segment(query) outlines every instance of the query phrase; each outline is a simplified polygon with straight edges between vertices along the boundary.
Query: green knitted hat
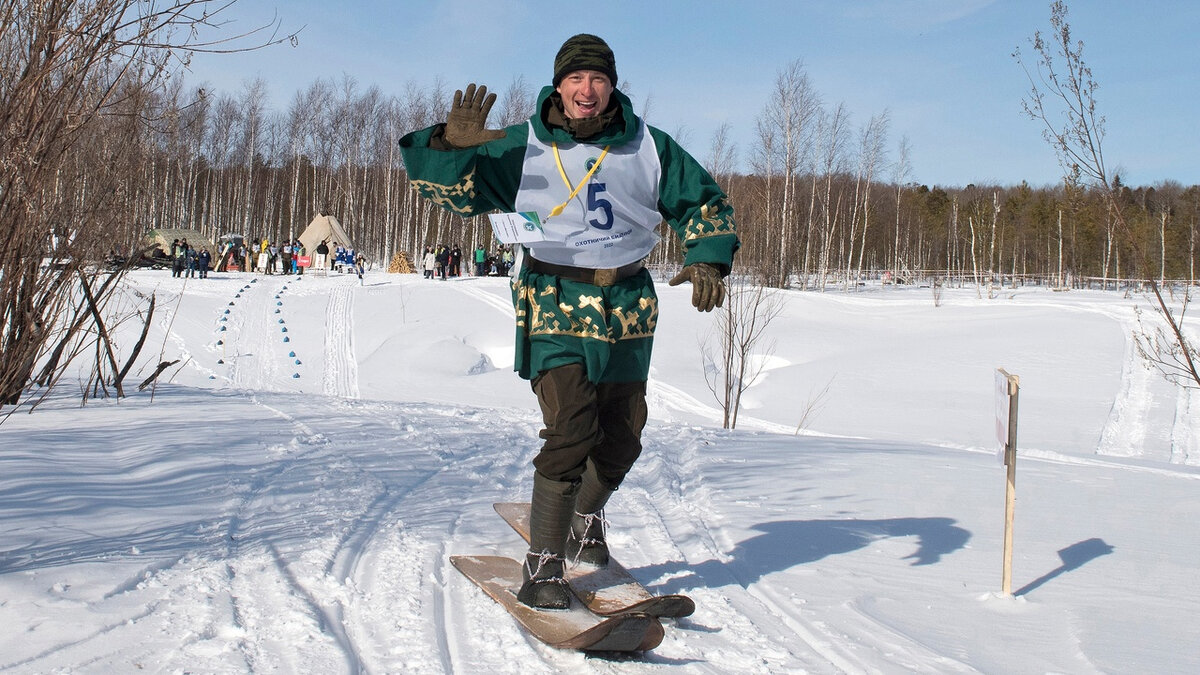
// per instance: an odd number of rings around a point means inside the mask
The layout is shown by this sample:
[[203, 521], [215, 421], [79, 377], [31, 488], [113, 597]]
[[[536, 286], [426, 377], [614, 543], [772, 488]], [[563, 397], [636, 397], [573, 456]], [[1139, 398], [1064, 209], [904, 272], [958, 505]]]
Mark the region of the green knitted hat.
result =
[[553, 86], [557, 88], [566, 75], [577, 70], [592, 70], [600, 72], [608, 76], [614, 89], [617, 83], [617, 74], [613, 52], [603, 39], [591, 34], [578, 34], [565, 41], [558, 52], [554, 64]]

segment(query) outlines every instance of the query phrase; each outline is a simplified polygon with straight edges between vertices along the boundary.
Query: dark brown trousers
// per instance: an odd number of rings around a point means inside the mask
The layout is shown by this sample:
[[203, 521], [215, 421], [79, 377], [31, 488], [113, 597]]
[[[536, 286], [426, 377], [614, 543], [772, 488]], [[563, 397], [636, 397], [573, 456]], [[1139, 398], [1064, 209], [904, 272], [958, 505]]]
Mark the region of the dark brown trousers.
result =
[[640, 437], [647, 420], [646, 382], [589, 382], [583, 364], [571, 364], [540, 373], [531, 383], [543, 413], [544, 428], [539, 435], [545, 441], [534, 461], [535, 469], [547, 478], [557, 481], [575, 481], [583, 474], [588, 459], [592, 460], [599, 477], [613, 488], [619, 485], [642, 451]]

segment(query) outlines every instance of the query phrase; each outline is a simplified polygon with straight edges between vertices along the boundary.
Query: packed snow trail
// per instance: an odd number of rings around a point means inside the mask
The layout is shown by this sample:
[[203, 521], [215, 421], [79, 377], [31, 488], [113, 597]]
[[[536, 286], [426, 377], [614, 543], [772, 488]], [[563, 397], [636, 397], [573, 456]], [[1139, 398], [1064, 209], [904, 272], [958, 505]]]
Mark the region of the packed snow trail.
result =
[[1146, 445], [1147, 428], [1151, 399], [1148, 394], [1154, 374], [1141, 359], [1134, 336], [1139, 326], [1132, 311], [1112, 313], [1114, 321], [1119, 321], [1125, 335], [1125, 348], [1122, 362], [1121, 387], [1114, 401], [1111, 416], [1102, 433], [1097, 450], [1097, 454], [1121, 457], [1140, 456]]
[[353, 329], [354, 325], [353, 302], [352, 294], [355, 288], [345, 283], [339, 283], [331, 290], [325, 322], [324, 363], [324, 391], [327, 395], [354, 398], [359, 398], [358, 367], [354, 348]]
[[[744, 418], [743, 429], [723, 431], [696, 369], [694, 334], [664, 329], [650, 389], [651, 411], [643, 456], [608, 508], [613, 552], [653, 592], [689, 594], [698, 604], [693, 616], [667, 623], [664, 643], [646, 655], [613, 659], [555, 650], [536, 642], [447, 562], [453, 554], [520, 555], [526, 546], [492, 510], [493, 502], [528, 500], [540, 425], [532, 393], [501, 361], [511, 348], [511, 312], [504, 280], [400, 281], [354, 286], [343, 279], [245, 277], [190, 281], [152, 279], [174, 311], [155, 320], [163, 355], [182, 359], [149, 395], [91, 402], [83, 409], [66, 393], [0, 427], [0, 621], [17, 628], [0, 635], [0, 670], [22, 673], [81, 671], [412, 673], [586, 673], [1195, 672], [1200, 656], [1184, 651], [1200, 601], [1193, 581], [1200, 506], [1193, 497], [1200, 471], [1181, 463], [1096, 455], [1097, 425], [1074, 446], [1043, 444], [1022, 454], [1015, 598], [998, 598], [1003, 473], [990, 450], [972, 446], [795, 433], [787, 418]], [[804, 325], [833, 325], [841, 347], [862, 332], [843, 329], [856, 315], [821, 308], [849, 304], [886, 316], [927, 315], [909, 305], [798, 294]], [[1041, 403], [1075, 400], [1068, 356], [1045, 357], [1043, 340], [1030, 339], [1030, 371], [1062, 388]], [[782, 342], [771, 385], [796, 390], [807, 355]], [[859, 415], [885, 416], [888, 427], [905, 430], [912, 408], [868, 407], [855, 399]], [[1176, 416], [1174, 435], [1196, 430], [1181, 419], [1190, 409], [1133, 402], [1125, 409]], [[1113, 341], [1088, 327], [1071, 341], [1091, 345], [1087, 362]], [[339, 358], [357, 367], [357, 376], [325, 380], [326, 367]], [[702, 321], [689, 311], [681, 290], [672, 322]], [[1114, 369], [1125, 373], [1128, 353], [1114, 352]], [[884, 389], [883, 399], [900, 401], [907, 392]], [[927, 349], [940, 332], [912, 338]]]

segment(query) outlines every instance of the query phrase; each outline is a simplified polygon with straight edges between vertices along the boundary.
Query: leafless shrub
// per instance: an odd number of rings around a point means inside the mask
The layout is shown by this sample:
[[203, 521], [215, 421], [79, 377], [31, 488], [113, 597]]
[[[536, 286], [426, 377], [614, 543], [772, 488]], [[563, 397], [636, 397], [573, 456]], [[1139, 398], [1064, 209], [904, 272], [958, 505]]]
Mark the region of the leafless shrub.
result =
[[723, 411], [723, 428], [731, 429], [735, 428], [743, 394], [761, 375], [768, 356], [772, 354], [775, 346], [773, 341], [764, 342], [767, 328], [783, 309], [783, 299], [779, 291], [770, 289], [759, 281], [731, 277], [727, 279], [728, 293], [723, 307], [718, 310], [716, 325], [701, 345], [706, 380], [710, 389]]
[[803, 430], [807, 428], [815, 418], [820, 409], [823, 407], [833, 382], [833, 378], [831, 378], [820, 391], [805, 401], [802, 406], [800, 418], [796, 428], [795, 434], [799, 434]]

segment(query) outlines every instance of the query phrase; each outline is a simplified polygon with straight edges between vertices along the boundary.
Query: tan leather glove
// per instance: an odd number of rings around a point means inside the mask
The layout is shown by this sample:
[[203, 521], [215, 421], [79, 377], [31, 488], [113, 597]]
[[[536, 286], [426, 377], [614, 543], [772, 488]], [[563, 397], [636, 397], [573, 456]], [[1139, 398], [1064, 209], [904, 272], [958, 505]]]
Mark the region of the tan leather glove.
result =
[[720, 271], [713, 265], [706, 263], [694, 263], [684, 267], [682, 271], [668, 282], [670, 286], [676, 286], [686, 281], [691, 281], [693, 289], [692, 303], [699, 311], [706, 312], [710, 311], [716, 307], [722, 306], [726, 291]]
[[453, 104], [448, 115], [443, 137], [447, 143], [458, 148], [469, 148], [505, 137], [505, 131], [485, 129], [487, 117], [497, 97], [494, 93], [488, 94], [486, 86], [480, 85], [477, 90], [475, 83], [470, 83], [465, 91], [459, 90], [455, 92]]

